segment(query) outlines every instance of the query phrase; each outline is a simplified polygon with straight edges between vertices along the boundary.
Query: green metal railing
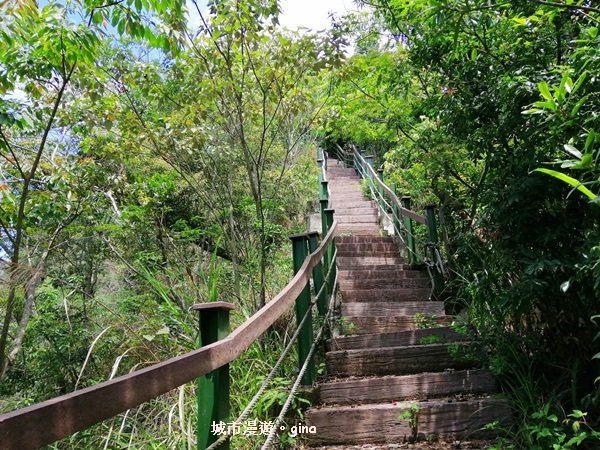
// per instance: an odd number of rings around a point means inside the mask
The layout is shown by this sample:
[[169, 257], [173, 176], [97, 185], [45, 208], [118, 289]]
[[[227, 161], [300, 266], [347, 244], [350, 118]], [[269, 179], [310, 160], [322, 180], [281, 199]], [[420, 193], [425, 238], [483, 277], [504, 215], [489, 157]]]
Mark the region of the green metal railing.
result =
[[[336, 157], [347, 167], [355, 168], [356, 172], [367, 184], [370, 196], [377, 204], [380, 217], [388, 218], [393, 230], [392, 234], [398, 237], [402, 248], [406, 250], [408, 263], [414, 266], [425, 266], [432, 282], [431, 298], [439, 298], [444, 286], [445, 268], [441, 254], [437, 228], [436, 209], [434, 205], [426, 205], [425, 214], [421, 215], [412, 210], [411, 199], [408, 195], [398, 198], [396, 184], [386, 185], [382, 168], [376, 171], [373, 166], [375, 157], [368, 155], [364, 155], [353, 145], [350, 150], [345, 150], [336, 144]], [[419, 233], [418, 228], [425, 225], [426, 231]]]

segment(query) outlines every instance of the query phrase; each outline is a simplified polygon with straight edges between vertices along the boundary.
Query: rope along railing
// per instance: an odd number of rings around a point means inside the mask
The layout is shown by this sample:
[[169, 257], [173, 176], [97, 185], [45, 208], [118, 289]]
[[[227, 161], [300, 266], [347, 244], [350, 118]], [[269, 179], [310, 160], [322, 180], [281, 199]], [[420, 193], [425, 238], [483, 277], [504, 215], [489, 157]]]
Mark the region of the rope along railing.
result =
[[[286, 357], [292, 349], [297, 340], [304, 325], [313, 311], [312, 309], [322, 294], [326, 293], [327, 284], [323, 283], [320, 289], [315, 293], [309, 309], [305, 313], [291, 338], [267, 376], [266, 376], [258, 390], [239, 416], [233, 422], [234, 426], [241, 426], [248, 417], [278, 372]], [[323, 333], [323, 329], [328, 322], [332, 310], [335, 297], [335, 289], [331, 295], [328, 309], [322, 325], [311, 347], [308, 358], [304, 362], [287, 399], [278, 418], [271, 429], [266, 441], [261, 448], [268, 449], [273, 442], [281, 420], [289, 407], [288, 399], [293, 399], [303, 377], [310, 364], [315, 349]], [[205, 450], [213, 450], [219, 448], [231, 437], [225, 433], [212, 444]], [[333, 268], [337, 251], [335, 251], [334, 257], [329, 266], [324, 279], [328, 279], [333, 273]], [[335, 287], [337, 284], [337, 276], [334, 282]]]
[[[425, 265], [432, 284], [430, 299], [439, 294], [443, 288], [445, 270], [439, 247], [436, 220], [436, 211], [433, 205], [426, 206], [425, 215], [421, 215], [411, 210], [411, 200], [409, 196], [398, 198], [395, 185], [388, 186], [383, 179], [383, 170], [375, 171], [372, 156], [364, 156], [354, 145], [349, 152], [336, 144], [336, 156], [347, 167], [352, 167], [363, 180], [367, 182], [367, 187], [372, 199], [376, 201], [381, 216], [387, 218], [393, 229], [393, 234], [399, 238], [400, 242], [407, 252], [409, 265]], [[414, 229], [420, 224], [425, 225], [427, 229], [427, 240], [423, 239]]]
[[[314, 353], [330, 316], [337, 284], [336, 257], [334, 238], [337, 226], [333, 216], [334, 211], [326, 207], [322, 209], [323, 239], [319, 244], [317, 232], [291, 236], [295, 276], [274, 298], [229, 335], [229, 312], [235, 305], [223, 302], [195, 305], [191, 309], [199, 312], [200, 333], [199, 338], [200, 349], [84, 389], [21, 409], [0, 415], [0, 447], [4, 450], [20, 450], [37, 449], [144, 403], [193, 380], [198, 382], [198, 449], [229, 448], [229, 437], [214, 434], [212, 424], [229, 420], [229, 375], [228, 364], [236, 359], [295, 304], [297, 329], [257, 393], [234, 422], [239, 423], [247, 418], [295, 343], [298, 347], [299, 374], [284, 405], [286, 411], [300, 385], [312, 385], [315, 375]], [[324, 322], [314, 338], [312, 322], [314, 305], [317, 305], [318, 315]], [[268, 436], [263, 448], [268, 448], [276, 439], [276, 430]], [[280, 424], [285, 412], [277, 419]], [[311, 298], [311, 279], [314, 292]]]

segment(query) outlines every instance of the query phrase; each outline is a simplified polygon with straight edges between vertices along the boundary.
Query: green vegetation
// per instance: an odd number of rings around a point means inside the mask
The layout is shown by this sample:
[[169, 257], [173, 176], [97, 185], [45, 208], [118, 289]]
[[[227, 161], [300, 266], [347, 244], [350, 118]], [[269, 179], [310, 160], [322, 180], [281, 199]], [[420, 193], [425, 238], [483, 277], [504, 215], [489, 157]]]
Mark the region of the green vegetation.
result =
[[[286, 284], [292, 272], [287, 234], [304, 231], [305, 217], [317, 194], [315, 148], [353, 143], [371, 154], [401, 195], [411, 195], [415, 211], [431, 203], [438, 205], [443, 257], [449, 269], [443, 295], [450, 312], [461, 313], [460, 329], [478, 339], [469, 351], [497, 375], [511, 399], [516, 418], [500, 448], [563, 449], [597, 447], [600, 416], [600, 335], [596, 322], [600, 313], [600, 94], [600, 10], [590, 1], [360, 0], [363, 11], [335, 21], [329, 33], [301, 34], [278, 28], [279, 6], [277, 0], [210, 0], [206, 11], [194, 2], [152, 0], [37, 2], [26, 0], [0, 3], [0, 259], [0, 411], [7, 411], [101, 382], [196, 348], [197, 323], [187, 309], [194, 303], [219, 300], [235, 302], [234, 328], [263, 306]], [[185, 448], [193, 446], [195, 415], [194, 387], [189, 385], [56, 444], [56, 448]], [[293, 332], [284, 319], [233, 364], [233, 411], [241, 411]], [[258, 407], [258, 417], [270, 418], [281, 404], [293, 362], [289, 360]], [[199, 30], [187, 28], [186, 6], [201, 17]], [[437, 326], [434, 316], [415, 315], [419, 329]], [[342, 51], [352, 42], [356, 51], [350, 57]], [[340, 327], [351, 333], [356, 326], [341, 322]], [[305, 402], [301, 397], [292, 408], [299, 412]], [[251, 448], [253, 443], [239, 441], [236, 448]], [[428, 335], [420, 343], [438, 342]]]
[[[598, 375], [596, 331], [590, 317], [597, 313], [600, 283], [598, 184], [598, 71], [598, 9], [584, 2], [492, 2], [416, 0], [406, 1], [375, 0], [361, 3], [373, 6], [374, 14], [359, 14], [347, 22], [362, 45], [340, 70], [324, 134], [331, 143], [353, 142], [376, 157], [376, 166], [383, 165], [386, 180], [396, 183], [402, 194], [411, 195], [417, 211], [429, 202], [439, 205], [439, 219], [443, 225], [444, 257], [451, 268], [443, 295], [451, 312], [463, 311], [465, 327], [479, 339], [480, 347], [475, 353], [494, 371], [514, 398], [516, 424], [510, 432], [515, 448], [570, 448], [594, 443], [590, 429], [596, 425], [600, 408], [596, 379]], [[544, 409], [557, 417], [554, 431], [542, 440], [534, 430]], [[585, 436], [570, 427], [574, 411], [586, 411]]]

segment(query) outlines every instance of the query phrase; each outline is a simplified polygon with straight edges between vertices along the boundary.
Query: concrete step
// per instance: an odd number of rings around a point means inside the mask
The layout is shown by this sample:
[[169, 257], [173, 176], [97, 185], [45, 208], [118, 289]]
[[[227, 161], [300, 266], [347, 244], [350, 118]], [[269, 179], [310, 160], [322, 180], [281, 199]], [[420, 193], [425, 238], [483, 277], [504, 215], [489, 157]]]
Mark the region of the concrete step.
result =
[[360, 205], [350, 208], [346, 208], [335, 213], [335, 217], [338, 217], [340, 215], [354, 215], [369, 214], [373, 214], [377, 215], [377, 208], [371, 205], [369, 201], [368, 205], [363, 203]]
[[317, 444], [336, 444], [400, 442], [415, 438], [424, 440], [449, 439], [458, 440], [465, 439], [490, 438], [496, 435], [499, 431], [485, 428], [487, 424], [497, 421], [501, 428], [510, 425], [510, 406], [504, 398], [474, 398], [463, 401], [455, 398], [444, 398], [426, 401], [412, 401], [359, 405], [333, 406], [309, 409], [305, 416], [307, 426], [315, 426], [319, 432], [305, 435], [311, 442]]
[[329, 375], [338, 377], [343, 376], [403, 375], [424, 372], [439, 372], [449, 369], [465, 369], [473, 367], [473, 362], [464, 357], [464, 353], [468, 344], [464, 342], [448, 344], [448, 343], [362, 349], [331, 351], [326, 353], [327, 370]]
[[364, 214], [359, 215], [336, 215], [335, 218], [339, 223], [348, 224], [353, 223], [373, 223], [378, 224], [378, 219], [377, 215], [373, 214], [368, 215]]
[[340, 268], [338, 272], [340, 281], [345, 280], [367, 280], [376, 282], [380, 280], [383, 281], [393, 278], [399, 279], [408, 278], [422, 278], [428, 275], [427, 273], [419, 270], [412, 270], [404, 268], [399, 268], [398, 265], [378, 265], [380, 266], [364, 267], [354, 267], [350, 269], [344, 269]]
[[368, 235], [379, 236], [383, 232], [377, 224], [353, 224], [339, 223], [337, 230], [336, 235]]
[[395, 333], [412, 331], [426, 328], [428, 329], [436, 325], [442, 327], [451, 325], [453, 318], [450, 316], [424, 316], [416, 314], [414, 317], [404, 316], [393, 316], [389, 317], [377, 316], [369, 316], [365, 317], [359, 316], [346, 316], [342, 318], [342, 324], [343, 334], [350, 335], [365, 335]]
[[338, 380], [321, 384], [319, 388], [319, 401], [324, 404], [362, 404], [392, 402], [401, 400], [428, 399], [439, 397], [446, 397], [458, 394], [466, 394], [470, 395], [496, 392], [498, 388], [496, 380], [488, 371], [475, 370], [435, 372], [396, 376], [373, 377], [357, 379]]
[[[339, 279], [340, 290], [365, 289], [389, 289], [393, 288], [406, 289], [406, 288], [427, 289], [431, 288], [431, 280], [428, 278], [423, 278], [391, 277], [376, 279], [362, 279], [358, 277], [351, 279], [349, 278]], [[340, 254], [338, 249], [338, 256], [344, 256], [348, 254]]]
[[[353, 213], [357, 210], [363, 210], [363, 209], [367, 210], [376, 211], [377, 209], [374, 203], [369, 200], [364, 199], [359, 201], [351, 203], [339, 203], [337, 204], [343, 206], [343, 209], [340, 209], [340, 214], [345, 212], [349, 213]], [[335, 202], [331, 201], [331, 206], [335, 205]]]
[[368, 267], [380, 265], [402, 265], [406, 261], [398, 255], [394, 256], [342, 256], [337, 258], [337, 264], [340, 269], [344, 269], [358, 266], [359, 267], [367, 266]]
[[376, 255], [380, 257], [391, 258], [399, 256], [398, 251], [376, 252], [369, 251], [349, 250], [342, 250], [338, 248], [337, 253], [338, 257], [371, 257]]
[[395, 303], [389, 302], [363, 302], [343, 303], [341, 307], [341, 316], [360, 316], [364, 317], [369, 316], [392, 317], [413, 316], [419, 313], [423, 314], [441, 316], [445, 315], [445, 311], [443, 302], [431, 301], [408, 301]]
[[369, 252], [377, 254], [379, 253], [398, 252], [398, 247], [391, 238], [389, 241], [377, 242], [358, 242], [354, 243], [346, 242], [336, 242], [336, 247], [339, 255], [339, 252]]
[[329, 204], [331, 208], [337, 211], [344, 212], [350, 212], [355, 209], [359, 209], [362, 210], [368, 208], [372, 210], [375, 209], [371, 201], [363, 200], [356, 201], [354, 202], [346, 203], [342, 201], [336, 201], [331, 200]]
[[426, 302], [429, 298], [431, 294], [431, 289], [425, 288], [394, 288], [392, 289], [345, 289], [341, 290], [342, 300], [347, 303], [366, 302], [372, 303], [375, 302], [386, 302], [390, 303], [412, 301], [421, 301]]
[[392, 236], [369, 237], [357, 236], [346, 236], [344, 237], [336, 237], [335, 241], [336, 245], [341, 244], [373, 244], [392, 243], [396, 242]]
[[458, 333], [449, 327], [439, 327], [437, 328], [427, 328], [397, 332], [372, 334], [354, 335], [342, 335], [331, 338], [328, 342], [327, 347], [329, 351], [360, 349], [379, 347], [391, 347], [440, 343], [456, 342], [468, 340], [467, 336]]

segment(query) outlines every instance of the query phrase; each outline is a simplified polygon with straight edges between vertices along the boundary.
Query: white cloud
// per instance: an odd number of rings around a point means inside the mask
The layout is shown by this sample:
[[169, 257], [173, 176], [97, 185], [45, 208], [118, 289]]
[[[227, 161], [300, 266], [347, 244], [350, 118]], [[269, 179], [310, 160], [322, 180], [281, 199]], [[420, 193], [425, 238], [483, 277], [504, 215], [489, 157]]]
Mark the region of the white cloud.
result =
[[[340, 16], [357, 9], [352, 0], [280, 0], [280, 6], [282, 11], [279, 18], [281, 26], [294, 30], [301, 27], [307, 28], [316, 31], [323, 30], [329, 28], [331, 24], [329, 16], [332, 13]], [[200, 24], [200, 20], [196, 8], [191, 0], [187, 0], [188, 20], [191, 29], [196, 29]], [[199, 7], [205, 15], [208, 12], [206, 5], [206, 0], [196, 0]]]
[[341, 16], [351, 11], [355, 11], [356, 7], [351, 0], [281, 0], [280, 4], [282, 11], [280, 18], [280, 24], [285, 27], [292, 29], [300, 27], [305, 27], [317, 31], [329, 28], [331, 24], [329, 14], [333, 13]]

